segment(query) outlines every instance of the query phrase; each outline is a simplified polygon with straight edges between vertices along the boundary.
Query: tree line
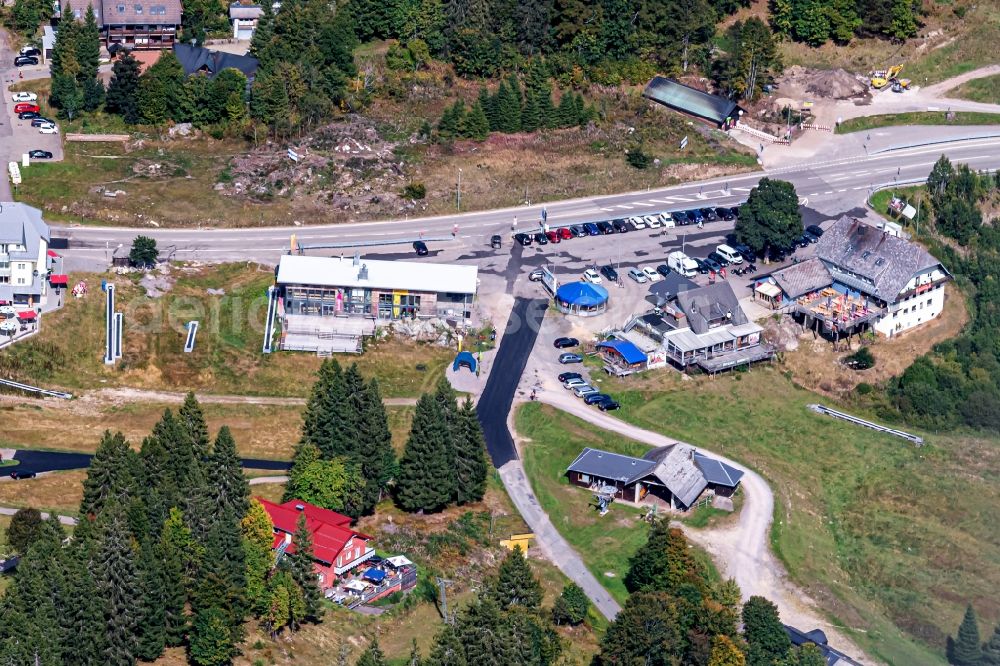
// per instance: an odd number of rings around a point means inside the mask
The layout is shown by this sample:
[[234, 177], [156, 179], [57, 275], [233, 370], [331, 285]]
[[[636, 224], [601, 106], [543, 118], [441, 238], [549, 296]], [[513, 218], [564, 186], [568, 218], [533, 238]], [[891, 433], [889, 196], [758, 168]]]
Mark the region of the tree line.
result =
[[1000, 272], [1000, 236], [996, 222], [984, 224], [981, 207], [1000, 197], [1000, 179], [995, 175], [974, 173], [966, 164], [955, 166], [943, 155], [933, 167], [927, 183], [928, 198], [922, 201], [922, 217], [932, 217], [934, 230], [951, 243], [931, 239], [931, 251], [955, 275], [958, 282], [969, 294], [971, 321], [958, 337], [937, 344], [930, 353], [920, 357], [900, 375], [888, 383], [888, 395], [893, 408], [909, 421], [931, 428], [950, 428], [960, 424], [995, 431], [1000, 430], [1000, 349], [995, 332], [1000, 325], [1000, 287], [994, 277]]
[[136, 452], [121, 433], [105, 432], [87, 472], [76, 530], [68, 537], [55, 517], [45, 521], [27, 511], [11, 522], [13, 541], [23, 555], [10, 588], [0, 600], [0, 663], [13, 665], [105, 664], [126, 666], [159, 658], [167, 647], [185, 647], [190, 663], [200, 666], [220, 666], [230, 662], [244, 636], [244, 622], [253, 614], [274, 632], [320, 618], [322, 598], [313, 571], [311, 538], [301, 519], [295, 538], [298, 549], [275, 566], [272, 550], [273, 526], [261, 504], [252, 499], [229, 428], [223, 426], [212, 443], [198, 400], [190, 393], [177, 413], [167, 410]]
[[377, 380], [364, 380], [355, 363], [344, 370], [336, 359], [328, 359], [322, 364], [305, 409], [301, 439], [296, 449], [284, 499], [301, 499], [355, 518], [373, 513], [378, 502], [391, 495], [399, 506], [406, 511], [439, 511], [452, 504], [466, 504], [481, 500], [484, 495], [489, 466], [482, 431], [473, 403], [468, 398], [459, 405], [456, 394], [446, 379], [442, 377], [433, 392], [422, 395], [416, 405], [410, 432], [401, 458], [397, 461], [393, 448], [386, 414]]
[[874, 36], [899, 41], [915, 36], [918, 28], [921, 2], [914, 0], [770, 0], [770, 23], [778, 35], [815, 46], [820, 46], [830, 41], [846, 45], [856, 36]]

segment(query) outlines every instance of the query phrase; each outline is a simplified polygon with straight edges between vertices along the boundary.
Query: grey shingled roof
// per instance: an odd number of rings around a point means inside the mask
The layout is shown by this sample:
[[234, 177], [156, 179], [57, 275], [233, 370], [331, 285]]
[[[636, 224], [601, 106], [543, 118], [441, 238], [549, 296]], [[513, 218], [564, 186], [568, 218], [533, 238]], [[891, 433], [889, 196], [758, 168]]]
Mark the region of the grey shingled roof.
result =
[[40, 210], [18, 202], [2, 202], [0, 206], [0, 243], [9, 244], [16, 244], [25, 246], [25, 251], [9, 252], [10, 259], [16, 259], [36, 261], [39, 254], [39, 246], [42, 239], [48, 244], [50, 236], [48, 225], [44, 221]]
[[726, 323], [736, 325], [743, 324], [749, 321], [739, 304], [739, 300], [735, 294], [730, 284], [726, 281], [720, 281], [695, 289], [684, 291], [677, 294], [677, 302], [687, 317], [689, 325], [694, 333], [701, 334], [709, 331], [709, 320], [721, 318], [727, 319]]
[[702, 472], [708, 483], [732, 487], [736, 487], [744, 474], [743, 471], [737, 469], [720, 461], [696, 452], [694, 458], [696, 464]]
[[690, 506], [698, 497], [707, 485], [706, 479], [700, 468], [695, 464], [693, 447], [680, 444], [676, 444], [655, 449], [646, 454], [645, 458], [656, 463], [653, 473], [685, 507]]
[[884, 232], [859, 220], [845, 215], [826, 230], [817, 245], [817, 255], [831, 270], [833, 277], [841, 279], [840, 272], [854, 278], [849, 285], [889, 303], [894, 302], [899, 294], [916, 274], [927, 269], [940, 266], [940, 262], [917, 244]]
[[180, 0], [102, 0], [102, 8], [101, 12], [105, 26], [134, 25], [177, 26], [181, 24], [182, 5]]
[[831, 285], [834, 280], [822, 261], [817, 258], [812, 258], [776, 271], [771, 276], [787, 297], [794, 299], [806, 294]]
[[254, 57], [247, 55], [240, 55], [212, 50], [185, 43], [174, 43], [172, 48], [187, 76], [203, 71], [211, 78], [215, 78], [219, 73], [228, 68], [234, 68], [240, 71], [252, 82], [260, 62]]
[[652, 79], [643, 92], [644, 97], [675, 110], [707, 120], [717, 125], [721, 125], [728, 118], [736, 119], [740, 108], [736, 103], [727, 98], [714, 95], [690, 87], [668, 78], [657, 76]]
[[650, 473], [655, 466], [654, 462], [639, 458], [608, 452], [587, 447], [578, 456], [569, 466], [566, 470], [618, 481], [626, 485]]

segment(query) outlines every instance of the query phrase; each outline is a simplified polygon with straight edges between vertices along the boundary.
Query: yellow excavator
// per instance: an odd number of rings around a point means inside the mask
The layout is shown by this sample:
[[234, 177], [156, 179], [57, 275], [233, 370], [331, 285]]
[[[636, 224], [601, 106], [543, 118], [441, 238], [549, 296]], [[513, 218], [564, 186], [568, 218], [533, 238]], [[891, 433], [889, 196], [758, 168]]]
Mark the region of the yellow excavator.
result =
[[[902, 69], [902, 64], [893, 66], [885, 70], [877, 70], [870, 73], [870, 83], [872, 88], [879, 90], [883, 89], [895, 81]], [[908, 79], [905, 83], [909, 84]]]

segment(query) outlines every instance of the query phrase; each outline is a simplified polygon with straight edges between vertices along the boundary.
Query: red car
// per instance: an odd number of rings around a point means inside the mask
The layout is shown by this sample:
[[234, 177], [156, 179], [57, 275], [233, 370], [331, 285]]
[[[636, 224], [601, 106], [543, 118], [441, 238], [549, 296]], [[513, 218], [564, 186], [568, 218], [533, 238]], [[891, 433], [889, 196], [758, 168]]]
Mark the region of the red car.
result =
[[565, 240], [573, 238], [572, 233], [568, 227], [561, 227], [556, 230], [558, 233], [561, 239]]
[[18, 114], [25, 112], [30, 112], [39, 113], [41, 108], [38, 105], [30, 103], [17, 103], [14, 108], [14, 112]]
[[553, 230], [549, 230], [551, 231], [546, 232], [546, 237], [550, 243], [557, 243], [561, 242], [560, 234]]

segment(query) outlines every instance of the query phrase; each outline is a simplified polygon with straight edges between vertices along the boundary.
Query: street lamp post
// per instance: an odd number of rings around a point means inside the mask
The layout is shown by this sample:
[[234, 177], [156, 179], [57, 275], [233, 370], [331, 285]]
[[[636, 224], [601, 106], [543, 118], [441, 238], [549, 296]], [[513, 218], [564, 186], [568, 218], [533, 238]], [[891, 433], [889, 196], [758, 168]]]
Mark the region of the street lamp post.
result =
[[459, 212], [461, 209], [461, 187], [462, 169], [460, 168], [458, 169], [457, 192], [457, 208]]

